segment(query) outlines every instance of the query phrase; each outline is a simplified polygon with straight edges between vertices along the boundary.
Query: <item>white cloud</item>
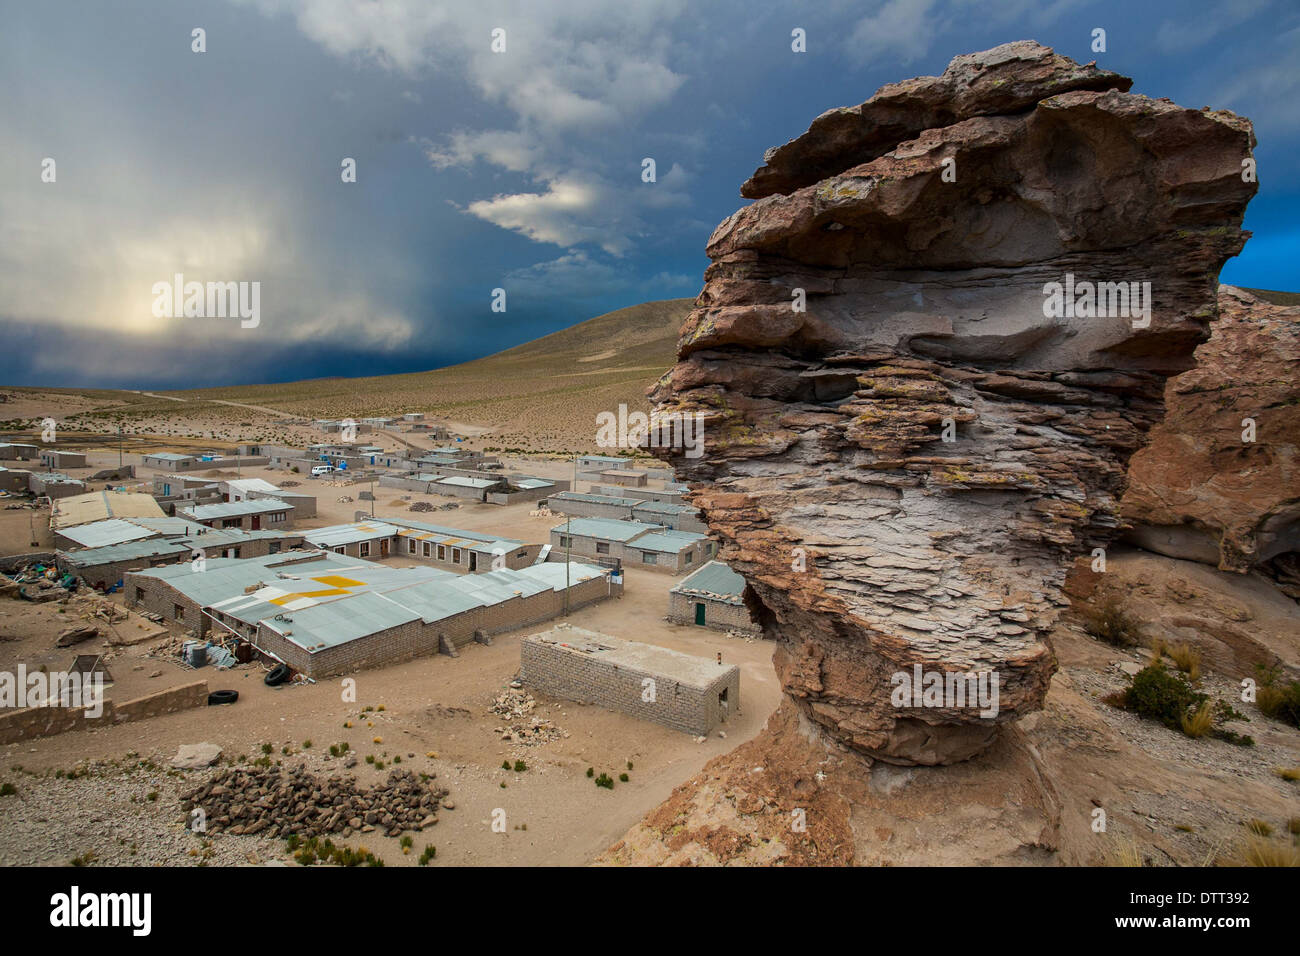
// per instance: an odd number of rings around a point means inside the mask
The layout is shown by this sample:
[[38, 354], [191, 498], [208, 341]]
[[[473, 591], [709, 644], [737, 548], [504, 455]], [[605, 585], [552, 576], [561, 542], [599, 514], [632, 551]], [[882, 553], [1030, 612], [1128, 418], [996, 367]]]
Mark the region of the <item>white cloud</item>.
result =
[[1223, 32], [1253, 17], [1271, 5], [1272, 0], [1220, 0], [1216, 3], [1213, 16], [1187, 17], [1162, 22], [1156, 33], [1156, 45], [1165, 52], [1184, 52], [1201, 46]]
[[860, 62], [870, 62], [887, 55], [903, 63], [908, 63], [928, 53], [938, 27], [937, 18], [931, 15], [936, 0], [888, 0], [875, 13], [860, 19], [850, 34], [848, 42], [849, 52]]

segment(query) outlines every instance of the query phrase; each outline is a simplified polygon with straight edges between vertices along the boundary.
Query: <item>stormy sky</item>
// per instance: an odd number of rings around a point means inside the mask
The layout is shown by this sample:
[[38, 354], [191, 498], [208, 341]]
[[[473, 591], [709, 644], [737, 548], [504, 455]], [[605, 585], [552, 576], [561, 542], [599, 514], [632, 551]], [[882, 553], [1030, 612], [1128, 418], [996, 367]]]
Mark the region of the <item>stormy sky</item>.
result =
[[[227, 0], [223, 2], [0, 2], [0, 384], [183, 388], [428, 369], [484, 355], [624, 305], [699, 292], [709, 232], [741, 204], [737, 189], [771, 147], [794, 137], [825, 108], [859, 103], [884, 82], [942, 71], [951, 56], [1027, 37], [1135, 78], [1134, 92], [1239, 111], [1256, 123], [1260, 187], [1245, 223], [1256, 235], [1223, 272], [1224, 282], [1296, 290], [1300, 195], [1300, 8], [1291, 0], [1212, 0], [1174, 3], [929, 0], [762, 2], [751, 0], [516, 0]], [[260, 324], [251, 329], [230, 318], [156, 316], [153, 287], [179, 273], [189, 281], [260, 281]], [[791, 30], [806, 30], [807, 53], [791, 52]], [[341, 161], [356, 160], [356, 183], [341, 182]], [[507, 311], [491, 311], [494, 288], [507, 289]], [[1107, 53], [1089, 49], [1097, 27], [1106, 29]], [[655, 159], [657, 182], [642, 182], [644, 158]], [[205, 31], [206, 53], [192, 51], [194, 28]], [[496, 28], [505, 30], [505, 52], [492, 52]], [[55, 182], [41, 179], [47, 158], [55, 161]]]

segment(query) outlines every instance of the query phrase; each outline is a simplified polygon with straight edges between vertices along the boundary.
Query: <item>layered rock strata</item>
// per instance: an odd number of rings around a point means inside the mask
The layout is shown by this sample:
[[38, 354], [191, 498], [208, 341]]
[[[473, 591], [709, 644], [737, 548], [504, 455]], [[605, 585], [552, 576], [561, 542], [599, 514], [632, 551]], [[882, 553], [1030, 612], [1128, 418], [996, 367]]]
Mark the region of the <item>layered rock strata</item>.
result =
[[[1256, 185], [1241, 174], [1255, 141], [1249, 122], [1230, 113], [1188, 109], [1128, 92], [1129, 80], [1025, 41], [954, 59], [944, 74], [887, 86], [860, 106], [823, 114], [806, 134], [772, 152], [743, 189], [758, 200], [724, 220], [709, 239], [706, 284], [682, 330], [677, 365], [650, 390], [659, 414], [701, 415], [705, 438], [702, 458], [662, 447], [724, 546], [723, 557], [748, 579], [747, 600], [777, 647], [775, 666], [799, 712], [844, 744], [884, 762], [934, 764], [963, 760], [990, 746], [1001, 726], [1041, 706], [1055, 663], [1044, 638], [1065, 601], [1060, 590], [1067, 564], [1116, 534], [1127, 461], [1162, 415], [1165, 377], [1187, 370], [1216, 313], [1217, 272], [1245, 242], [1240, 220]], [[899, 698], [917, 667], [921, 674], [997, 676], [996, 708], [955, 698]]]
[[1166, 390], [1166, 416], [1130, 464], [1128, 488], [1122, 500], [1124, 517], [1134, 523], [1128, 537], [1146, 549], [1240, 573], [1259, 568], [1272, 572], [1288, 595], [1300, 598], [1300, 455], [1300, 307], [1275, 305], [1246, 291], [1225, 285], [1219, 292], [1219, 316], [1210, 339], [1195, 351], [1196, 367], [1170, 380]]

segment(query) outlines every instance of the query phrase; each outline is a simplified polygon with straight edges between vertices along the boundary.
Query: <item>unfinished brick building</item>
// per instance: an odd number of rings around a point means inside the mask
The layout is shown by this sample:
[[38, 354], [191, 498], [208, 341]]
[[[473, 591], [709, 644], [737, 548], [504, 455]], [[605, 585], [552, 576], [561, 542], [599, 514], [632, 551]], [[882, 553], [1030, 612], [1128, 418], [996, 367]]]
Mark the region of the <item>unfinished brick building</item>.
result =
[[739, 712], [740, 668], [649, 644], [629, 641], [585, 629], [561, 625], [549, 631], [526, 638], [521, 644], [521, 679], [525, 685], [551, 696], [597, 705], [695, 735], [704, 735]]

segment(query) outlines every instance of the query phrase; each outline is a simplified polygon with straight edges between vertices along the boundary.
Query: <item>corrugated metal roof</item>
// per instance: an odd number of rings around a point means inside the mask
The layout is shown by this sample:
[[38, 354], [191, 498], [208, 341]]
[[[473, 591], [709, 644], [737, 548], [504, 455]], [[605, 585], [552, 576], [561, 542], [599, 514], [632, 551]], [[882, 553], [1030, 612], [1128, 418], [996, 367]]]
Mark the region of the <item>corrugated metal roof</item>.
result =
[[60, 530], [60, 535], [82, 548], [97, 548], [150, 538], [158, 537], [160, 533], [122, 519], [107, 519]]
[[306, 540], [315, 545], [330, 548], [366, 541], [395, 536], [399, 529], [393, 525], [378, 521], [371, 521], [330, 526], [317, 529], [309, 529], [302, 532]]
[[191, 548], [187, 539], [167, 539], [153, 538], [79, 550], [58, 552], [68, 563], [79, 568], [86, 568], [132, 560], [161, 557], [170, 558], [190, 554]]
[[669, 502], [647, 501], [637, 501], [633, 507], [634, 512], [642, 510], [662, 514], [674, 514], [692, 513], [698, 510], [690, 506]]
[[364, 636], [403, 625], [420, 619], [418, 614], [376, 592], [354, 594], [347, 599], [321, 604], [295, 611], [283, 612], [283, 620], [270, 619], [265, 621], [267, 627], [310, 652], [314, 652], [343, 644]]
[[513, 479], [512, 482], [516, 487], [531, 489], [547, 487], [553, 487], [555, 482], [546, 478], [527, 478]]
[[278, 493], [282, 490], [266, 480], [259, 478], [250, 478], [246, 479], [238, 479], [221, 482], [232, 492], [248, 493], [253, 491]]
[[142, 457], [171, 461], [183, 461], [196, 460], [198, 456], [164, 452], [146, 454]]
[[482, 489], [499, 483], [502, 479], [489, 479], [475, 478], [460, 476], [449, 476], [438, 479], [435, 483], [449, 485]]
[[148, 494], [127, 492], [100, 491], [58, 499], [54, 502], [50, 523], [51, 529], [56, 530], [114, 517], [164, 517], [164, 513], [152, 496]]
[[671, 589], [673, 592], [703, 596], [720, 600], [730, 604], [742, 604], [741, 595], [745, 586], [745, 578], [721, 562], [712, 559]]
[[549, 496], [548, 501], [574, 501], [625, 507], [631, 507], [645, 503], [640, 499], [589, 493], [583, 493], [568, 491], [563, 491]]
[[293, 505], [276, 498], [262, 498], [249, 500], [228, 502], [178, 509], [180, 514], [191, 516], [198, 521], [293, 510]]
[[659, 532], [645, 535], [630, 542], [630, 546], [641, 550], [675, 554], [695, 545], [707, 536], [699, 533], [666, 530]]
[[660, 530], [663, 526], [630, 521], [604, 518], [580, 517], [552, 528], [552, 533], [566, 534], [570, 533], [575, 536], [589, 537], [613, 541], [627, 542], [647, 532]]

